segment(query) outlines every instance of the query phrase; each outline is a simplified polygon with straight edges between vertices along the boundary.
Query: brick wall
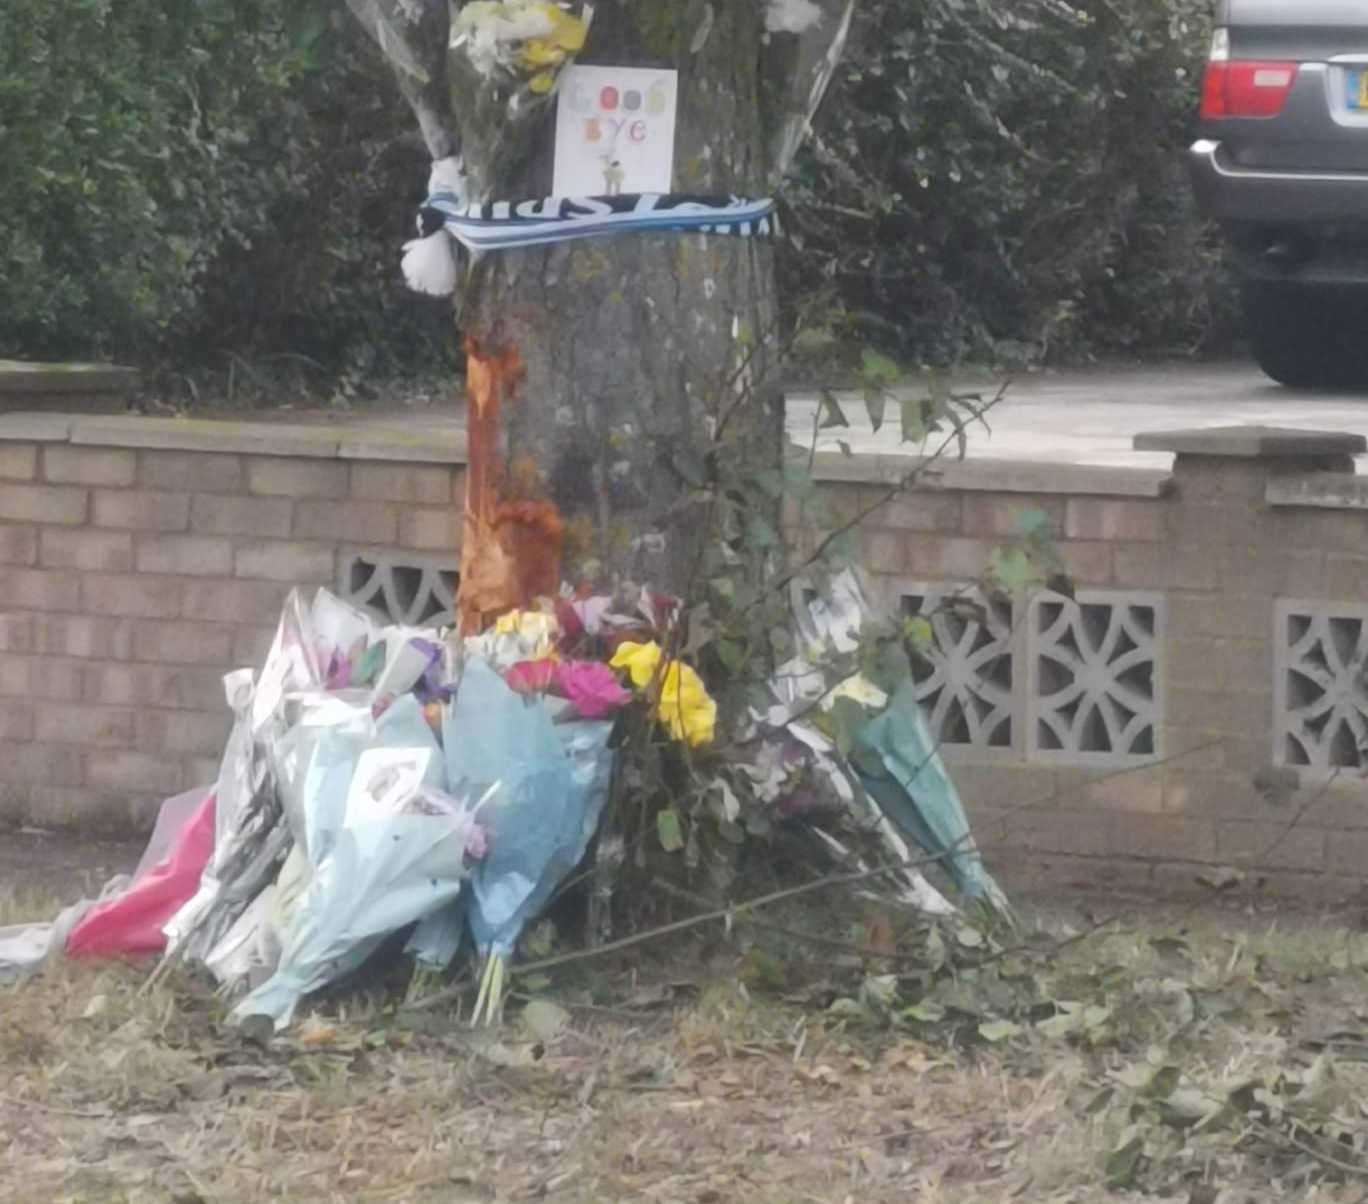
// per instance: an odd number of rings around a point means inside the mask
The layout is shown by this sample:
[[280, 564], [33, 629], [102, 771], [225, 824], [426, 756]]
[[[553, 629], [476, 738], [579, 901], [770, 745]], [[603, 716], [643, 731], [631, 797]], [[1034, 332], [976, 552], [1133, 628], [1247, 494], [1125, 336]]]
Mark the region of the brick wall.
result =
[[[1152, 588], [1165, 553], [1167, 503], [1159, 498], [1060, 497], [1052, 494], [1022, 492], [1006, 494], [937, 491], [910, 494], [877, 510], [860, 528], [860, 551], [867, 570], [878, 577], [947, 581], [973, 579], [982, 574], [993, 551], [1017, 533], [1022, 516], [1028, 512], [1044, 513], [1051, 520], [1066, 567], [1079, 584]], [[866, 507], [879, 495], [878, 489], [833, 483], [827, 487], [838, 513]]]
[[[1342, 891], [1360, 883], [1368, 865], [1368, 808], [1355, 732], [1368, 733], [1368, 486], [1347, 471], [1352, 442], [1281, 441], [1266, 432], [1258, 438], [1176, 438], [1172, 473], [984, 462], [945, 468], [935, 484], [885, 505], [860, 526], [860, 550], [876, 590], [889, 605], [975, 580], [1027, 510], [1048, 516], [1086, 608], [1135, 620], [1119, 652], [1087, 660], [1079, 676], [1125, 694], [1124, 658], [1146, 664], [1138, 722], [1150, 743], [1101, 748], [1096, 731], [1050, 745], [1051, 696], [1050, 658], [1074, 653], [1045, 598], [1015, 603], [1010, 626], [942, 659], [946, 680], [970, 671], [988, 675], [974, 705], [1011, 715], [1009, 739], [949, 738], [944, 747], [985, 849], [1006, 874], [1102, 884], [1190, 884], [1204, 867], [1229, 865], [1303, 889]], [[338, 586], [354, 556], [379, 565], [452, 566], [457, 554], [464, 443], [450, 426], [416, 436], [387, 429], [0, 415], [0, 821], [124, 830], [144, 823], [162, 796], [212, 778], [228, 727], [220, 680], [229, 669], [261, 663], [290, 586]], [[818, 457], [818, 474], [836, 516], [862, 513], [908, 465], [872, 458]], [[1331, 727], [1300, 728], [1311, 690], [1326, 700]], [[809, 547], [822, 533], [793, 526], [794, 542]], [[1320, 738], [1338, 722], [1348, 736]]]
[[[1280, 683], [1296, 690], [1280, 617], [1291, 599], [1310, 600], [1306, 612], [1339, 617], [1343, 670], [1309, 668], [1344, 713], [1368, 717], [1368, 689], [1362, 682], [1368, 646], [1368, 486], [1352, 474], [1351, 453], [1361, 450], [1361, 439], [1330, 437], [1320, 445], [1220, 432], [1173, 436], [1172, 474], [979, 464], [955, 472], [940, 487], [906, 495], [869, 518], [860, 531], [861, 553], [878, 592], [891, 603], [930, 584], [958, 586], [981, 576], [994, 549], [1012, 535], [1024, 510], [1041, 511], [1052, 519], [1060, 552], [1077, 586], [1095, 598], [1125, 598], [1139, 591], [1162, 598], [1162, 627], [1155, 646], [1156, 750], [1149, 758], [1086, 756], [948, 745], [944, 748], [984, 849], [1010, 873], [1069, 883], [1190, 886], [1211, 867], [1231, 867], [1268, 886], [1343, 896], [1368, 877], [1368, 792], [1358, 765], [1303, 765], [1289, 759], [1278, 729]], [[836, 514], [854, 515], [882, 495], [889, 468], [832, 459], [826, 488]], [[1345, 739], [1340, 760], [1354, 761]]]
[[[261, 663], [290, 586], [336, 585], [343, 558], [354, 552], [456, 554], [461, 481], [460, 449], [448, 439], [422, 449], [368, 435], [357, 451], [404, 460], [350, 458], [338, 434], [324, 430], [290, 442], [289, 457], [260, 451], [283, 438], [273, 430], [224, 425], [222, 434], [197, 423], [151, 425], [145, 438], [218, 447], [246, 446], [248, 451], [73, 445], [72, 436], [138, 441], [137, 419], [105, 419], [91, 426], [43, 427], [44, 441], [16, 437], [14, 421], [0, 427], [0, 537], [0, 731], [6, 747], [0, 762], [0, 821], [120, 829], [145, 821], [161, 797], [213, 778], [229, 725], [220, 682], [226, 670]], [[413, 463], [413, 455], [452, 462]]]

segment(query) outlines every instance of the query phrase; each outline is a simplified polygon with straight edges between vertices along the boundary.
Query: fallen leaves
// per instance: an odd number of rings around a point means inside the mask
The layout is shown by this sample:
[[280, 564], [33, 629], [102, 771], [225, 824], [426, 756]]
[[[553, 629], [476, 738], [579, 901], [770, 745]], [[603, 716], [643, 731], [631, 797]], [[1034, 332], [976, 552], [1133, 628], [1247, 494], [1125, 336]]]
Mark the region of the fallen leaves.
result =
[[[900, 926], [892, 934], [902, 952], [930, 948], [932, 957], [898, 975], [878, 974], [879, 958], [779, 960], [784, 985], [775, 996], [759, 974], [740, 987], [734, 957], [720, 976], [672, 972], [627, 981], [589, 993], [551, 975], [530, 999], [515, 999], [503, 1029], [474, 1033], [439, 1013], [394, 1012], [382, 1001], [328, 1007], [260, 1048], [219, 1035], [217, 1002], [184, 983], [139, 999], [134, 974], [63, 968], [5, 995], [0, 1044], [10, 1078], [0, 1098], [0, 1152], [14, 1185], [0, 1184], [0, 1201], [47, 1199], [316, 1199], [341, 1189], [349, 1198], [419, 1204], [554, 1198], [567, 1204], [596, 1204], [604, 1199], [819, 1201], [1099, 1201], [1108, 1182], [1139, 1199], [1214, 1203], [1269, 1198], [1350, 1204], [1339, 1187], [1361, 1177], [1368, 1096], [1368, 938], [1316, 932], [1252, 934], [1162, 928], [1100, 932], [1055, 951], [1002, 949], [990, 931], [965, 943], [951, 924], [938, 943]], [[863, 915], [851, 931], [872, 944], [886, 937]], [[1203, 1197], [1212, 1181], [1238, 1194]], [[13, 1056], [30, 1046], [45, 1051], [37, 1061]]]

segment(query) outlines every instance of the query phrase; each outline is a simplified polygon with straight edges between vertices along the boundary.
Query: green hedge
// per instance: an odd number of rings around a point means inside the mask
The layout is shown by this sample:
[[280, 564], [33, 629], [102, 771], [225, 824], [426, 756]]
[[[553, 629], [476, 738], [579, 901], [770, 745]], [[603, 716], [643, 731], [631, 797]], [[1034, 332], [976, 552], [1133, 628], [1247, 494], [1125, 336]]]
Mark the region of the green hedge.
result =
[[39, 357], [101, 356], [197, 371], [252, 368], [281, 355], [297, 365], [315, 358], [331, 371], [381, 369], [438, 357], [451, 342], [449, 311], [410, 299], [398, 278], [396, 248], [409, 229], [427, 161], [383, 64], [355, 34], [339, 5], [241, 0], [6, 0], [0, 7], [0, 155], [0, 355]]
[[1011, 5], [994, 0], [865, 0], [857, 20], [846, 66], [823, 110], [792, 199], [791, 224], [800, 252], [787, 261], [793, 293], [803, 295], [824, 282], [832, 286], [865, 334], [910, 358], [940, 363], [961, 358], [1035, 360], [1188, 351], [1228, 339], [1232, 297], [1219, 242], [1194, 213], [1181, 159], [1189, 139], [1210, 27], [1210, 0], [1017, 0]]
[[[315, 362], [329, 379], [449, 365], [454, 347], [448, 308], [404, 293], [395, 262], [425, 170], [425, 154], [383, 63], [330, 0], [3, 0], [0, 20], [0, 356], [100, 356], [242, 381]], [[863, 335], [906, 357], [928, 361], [1061, 358], [1191, 349], [1223, 336], [1230, 292], [1216, 242], [1193, 214], [1181, 168], [1207, 26], [1207, 0], [864, 0], [848, 58], [788, 196], [793, 244], [782, 263], [795, 296], [828, 284]]]

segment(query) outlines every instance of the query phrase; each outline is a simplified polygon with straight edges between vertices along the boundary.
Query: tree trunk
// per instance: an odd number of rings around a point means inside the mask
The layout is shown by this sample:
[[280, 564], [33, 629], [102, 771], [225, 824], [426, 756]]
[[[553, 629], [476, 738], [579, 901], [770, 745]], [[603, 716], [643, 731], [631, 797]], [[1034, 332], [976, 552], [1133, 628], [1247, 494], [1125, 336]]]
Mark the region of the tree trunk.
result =
[[[782, 425], [782, 400], [763, 386], [771, 366], [775, 321], [773, 253], [766, 241], [729, 235], [640, 234], [493, 254], [475, 263], [463, 288], [462, 327], [479, 348], [517, 351], [525, 373], [520, 390], [501, 407], [512, 486], [523, 491], [533, 476], [567, 521], [564, 574], [569, 579], [627, 579], [674, 591], [685, 589], [700, 531], [698, 510], [683, 500], [709, 479], [712, 436], [724, 414], [735, 408], [717, 454], [760, 466], [778, 463]], [[680, 73], [674, 187], [694, 193], [763, 196], [766, 189], [766, 146], [759, 95], [763, 26], [752, 3], [701, 4], [670, 0], [616, 0], [598, 5], [585, 64], [674, 68]], [[501, 164], [491, 147], [498, 130], [465, 130], [466, 159], [479, 165], [480, 191], [492, 199], [517, 199], [550, 194], [555, 120], [546, 118], [525, 161]], [[457, 109], [467, 83], [456, 80]]]
[[[776, 337], [773, 250], [765, 241], [728, 235], [626, 234], [598, 240], [498, 252], [474, 262], [459, 292], [459, 322], [467, 339], [470, 458], [460, 605], [462, 629], [473, 630], [518, 599], [540, 593], [529, 579], [613, 585], [631, 581], [687, 597], [704, 539], [719, 539], [709, 501], [743, 472], [776, 469], [782, 456], [782, 398], [773, 379]], [[765, 197], [778, 187], [839, 58], [856, 0], [597, 0], [582, 65], [671, 69], [679, 74], [673, 190], [703, 195]], [[505, 14], [497, 6], [461, 7], [444, 0], [346, 0], [390, 59], [435, 160], [459, 156], [464, 194], [475, 201], [518, 201], [552, 194], [555, 109], [542, 110], [480, 62], [466, 28], [448, 55], [446, 33], [453, 12], [491, 21]], [[616, 806], [602, 835], [591, 894], [590, 931], [603, 938], [619, 873], [629, 847], [642, 857], [658, 782], [621, 785], [647, 794], [627, 817]], [[719, 855], [701, 849], [699, 859], [712, 893], [721, 896], [733, 865], [732, 847], [717, 842]], [[563, 558], [519, 555], [539, 541]], [[494, 474], [498, 440], [504, 440], [500, 481]]]
[[[514, 491], [548, 496], [568, 521], [564, 570], [572, 579], [633, 579], [678, 592], [687, 585], [701, 526], [693, 500], [719, 477], [720, 462], [774, 468], [781, 455], [782, 406], [771, 379], [776, 314], [771, 248], [741, 237], [628, 234], [592, 243], [499, 253], [473, 264], [462, 292], [460, 322], [478, 359], [469, 383], [495, 386], [495, 404], [474, 424], [482, 441], [504, 426]], [[583, 64], [676, 70], [679, 88], [673, 188], [694, 194], [765, 196], [781, 182], [841, 56], [856, 0], [596, 0], [587, 46], [576, 57]], [[554, 109], [540, 109], [523, 85], [490, 69], [487, 40], [513, 12], [497, 4], [462, 5], [453, 0], [345, 0], [390, 61], [434, 159], [464, 171], [464, 193], [476, 201], [536, 199], [552, 192]], [[495, 504], [492, 492], [467, 511], [467, 526], [482, 530]], [[509, 555], [495, 551], [489, 579], [496, 584]], [[472, 18], [448, 50], [453, 15]], [[503, 370], [522, 378], [520, 394], [509, 393]], [[465, 617], [478, 621], [483, 608], [468, 606]]]

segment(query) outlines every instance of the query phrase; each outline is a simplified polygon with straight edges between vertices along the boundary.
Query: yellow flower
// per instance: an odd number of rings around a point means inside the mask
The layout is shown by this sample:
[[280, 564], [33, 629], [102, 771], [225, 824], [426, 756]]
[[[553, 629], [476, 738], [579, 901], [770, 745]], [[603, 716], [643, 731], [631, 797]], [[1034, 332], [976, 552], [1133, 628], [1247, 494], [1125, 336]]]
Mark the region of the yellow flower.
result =
[[521, 58], [524, 65], [532, 68], [557, 66], [565, 60], [565, 52], [546, 39], [531, 39], [522, 46]]
[[[584, 21], [565, 12], [554, 4], [533, 5], [533, 10], [548, 23], [549, 29], [544, 36], [529, 38], [523, 42], [519, 52], [520, 61], [525, 68], [533, 69], [559, 66], [569, 54], [575, 53], [584, 48], [588, 27]], [[540, 79], [545, 73], [539, 73], [536, 78]]]
[[676, 740], [685, 740], [692, 748], [713, 742], [715, 735], [717, 706], [707, 693], [700, 678], [692, 668], [677, 661], [671, 661], [667, 667], [663, 679], [657, 708], [658, 716]]
[[526, 653], [523, 659], [535, 660], [548, 658], [554, 655], [559, 632], [559, 625], [554, 615], [544, 612], [513, 610], [496, 619], [494, 629], [495, 635], [516, 637]]
[[633, 685], [639, 690], [651, 683], [661, 656], [661, 650], [655, 642], [644, 644], [624, 642], [617, 649], [610, 663], [613, 668], [627, 670]]
[[[656, 716], [674, 738], [695, 747], [709, 743], [715, 738], [716, 707], [695, 670], [677, 660], [668, 662], [659, 676], [659, 692], [655, 709]], [[626, 670], [635, 688], [642, 691], [656, 680], [662, 655], [660, 647], [653, 642], [648, 644], [626, 643], [620, 645], [611, 662], [612, 667]]]
[[555, 4], [545, 4], [542, 9], [553, 25], [549, 40], [561, 50], [573, 53], [582, 50], [585, 44], [589, 27], [586, 21], [568, 13]]

